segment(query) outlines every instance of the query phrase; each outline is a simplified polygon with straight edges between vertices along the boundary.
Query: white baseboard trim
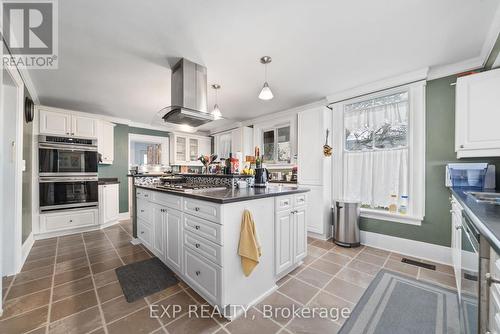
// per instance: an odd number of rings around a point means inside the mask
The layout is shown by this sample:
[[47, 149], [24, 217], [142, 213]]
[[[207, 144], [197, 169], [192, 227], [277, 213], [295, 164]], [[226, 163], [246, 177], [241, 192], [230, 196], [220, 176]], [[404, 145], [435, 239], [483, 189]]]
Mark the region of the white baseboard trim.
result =
[[102, 224], [100, 227], [100, 229], [102, 229], [115, 225], [119, 223], [119, 219], [115, 220], [105, 224]]
[[131, 218], [130, 214], [128, 213], [130, 212], [122, 212], [124, 213], [119, 213], [118, 218], [118, 220], [126, 220]]
[[141, 240], [137, 238], [133, 238], [131, 241], [131, 244], [134, 245], [142, 244]]
[[315, 232], [308, 231], [307, 234], [310, 237], [317, 239], [324, 240], [328, 240], [329, 238], [328, 236], [324, 234], [320, 234]]
[[447, 247], [423, 242], [386, 235], [364, 231], [360, 231], [361, 244], [385, 250], [399, 253], [405, 255], [448, 265], [452, 265], [451, 248]]
[[18, 272], [20, 271], [24, 264], [34, 244], [34, 240], [35, 241], [33, 233], [30, 233], [30, 234], [23, 244], [22, 245], [22, 257], [20, 266]]

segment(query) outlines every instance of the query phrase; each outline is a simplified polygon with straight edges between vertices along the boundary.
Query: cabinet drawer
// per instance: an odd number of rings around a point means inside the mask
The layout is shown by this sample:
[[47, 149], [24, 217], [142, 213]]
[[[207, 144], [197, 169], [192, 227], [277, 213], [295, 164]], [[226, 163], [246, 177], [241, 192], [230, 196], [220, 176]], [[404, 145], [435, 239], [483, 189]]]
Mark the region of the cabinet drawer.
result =
[[143, 220], [139, 219], [137, 223], [137, 235], [140, 240], [150, 249], [151, 249], [152, 241], [152, 234], [151, 229], [148, 225], [147, 226]]
[[87, 226], [98, 225], [97, 210], [87, 210], [85, 211], [79, 211], [59, 213], [42, 214], [41, 217], [42, 226], [42, 230], [47, 232], [54, 231], [70, 229]]
[[152, 192], [148, 190], [141, 188], [136, 188], [136, 195], [137, 199], [143, 199], [148, 200], [151, 198]]
[[294, 195], [294, 207], [303, 206], [307, 204], [307, 197], [305, 193], [304, 194], [300, 194]]
[[220, 205], [209, 203], [208, 202], [191, 199], [184, 199], [184, 212], [194, 215], [196, 217], [203, 218], [220, 224]]
[[192, 233], [185, 231], [184, 236], [184, 245], [192, 250], [197, 253], [203, 256], [209, 260], [219, 265], [223, 264], [222, 263], [222, 250], [221, 246], [217, 245], [198, 236]]
[[178, 210], [182, 210], [182, 197], [168, 194], [160, 192], [152, 192], [152, 199], [149, 199], [152, 201], [163, 206], [165, 206]]
[[152, 217], [152, 211], [153, 209], [151, 204], [147, 201], [143, 199], [138, 199], [137, 202], [137, 217], [141, 219], [145, 222], [145, 224], [151, 225]]
[[276, 211], [282, 211], [287, 210], [291, 208], [293, 204], [292, 201], [292, 196], [278, 196], [280, 197], [276, 197], [275, 203], [276, 209]]
[[201, 257], [189, 249], [185, 249], [184, 255], [185, 257], [185, 270], [184, 272], [186, 280], [195, 286], [199, 290], [200, 294], [215, 304], [219, 304], [221, 297], [221, 268], [218, 266], [200, 258]]
[[222, 225], [221, 225], [205, 220], [189, 215], [184, 215], [184, 229], [204, 238], [217, 244], [222, 245]]

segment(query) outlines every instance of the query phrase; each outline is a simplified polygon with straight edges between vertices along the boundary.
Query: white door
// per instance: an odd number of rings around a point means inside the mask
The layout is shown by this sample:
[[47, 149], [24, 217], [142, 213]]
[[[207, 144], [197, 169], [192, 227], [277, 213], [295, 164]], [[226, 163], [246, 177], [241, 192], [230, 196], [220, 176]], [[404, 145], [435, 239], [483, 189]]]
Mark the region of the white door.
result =
[[97, 120], [92, 118], [80, 116], [72, 116], [72, 120], [71, 135], [79, 137], [97, 138]]
[[40, 109], [40, 123], [39, 128], [40, 134], [59, 135], [71, 135], [71, 115], [67, 114], [56, 112], [49, 111], [44, 109]]
[[164, 230], [166, 225], [167, 213], [167, 209], [157, 204], [152, 204], [153, 212], [153, 236], [152, 245], [153, 249], [152, 250], [155, 255], [162, 260], [165, 260], [165, 235]]
[[294, 241], [293, 245], [294, 253], [293, 251], [294, 259], [295, 264], [300, 261], [306, 257], [307, 253], [307, 220], [306, 209], [307, 208], [304, 207], [295, 209], [293, 216], [294, 224]]
[[500, 69], [498, 69], [463, 77], [457, 79], [456, 92], [456, 121], [455, 144], [457, 152], [463, 151], [476, 150], [500, 149], [500, 132], [497, 127], [500, 122], [500, 114], [497, 109], [500, 104], [500, 95], [499, 91], [500, 83]]
[[118, 220], [119, 210], [119, 184], [109, 184], [103, 186], [104, 208], [104, 223], [107, 223]]
[[178, 271], [179, 273], [182, 272], [182, 212], [175, 210], [171, 209], [167, 209], [165, 223], [165, 235], [164, 240], [166, 240], [165, 245], [165, 262], [174, 269]]
[[279, 275], [293, 264], [294, 259], [293, 252], [293, 222], [292, 215], [290, 209], [285, 211], [279, 212], [276, 215], [276, 235], [275, 248], [276, 246], [275, 255], [276, 256], [275, 263], [275, 267], [276, 275]]

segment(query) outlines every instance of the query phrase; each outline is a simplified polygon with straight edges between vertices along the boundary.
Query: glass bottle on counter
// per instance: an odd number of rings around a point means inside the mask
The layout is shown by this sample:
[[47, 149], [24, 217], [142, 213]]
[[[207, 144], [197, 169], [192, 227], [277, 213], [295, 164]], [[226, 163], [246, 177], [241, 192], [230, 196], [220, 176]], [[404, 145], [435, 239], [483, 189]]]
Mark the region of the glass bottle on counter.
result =
[[388, 208], [389, 212], [394, 213], [395, 213], [399, 210], [396, 209], [398, 208], [397, 203], [397, 195], [393, 194], [391, 194], [390, 197], [390, 202]]
[[408, 195], [402, 195], [401, 197], [399, 209], [399, 213], [402, 214], [407, 214], [408, 208]]

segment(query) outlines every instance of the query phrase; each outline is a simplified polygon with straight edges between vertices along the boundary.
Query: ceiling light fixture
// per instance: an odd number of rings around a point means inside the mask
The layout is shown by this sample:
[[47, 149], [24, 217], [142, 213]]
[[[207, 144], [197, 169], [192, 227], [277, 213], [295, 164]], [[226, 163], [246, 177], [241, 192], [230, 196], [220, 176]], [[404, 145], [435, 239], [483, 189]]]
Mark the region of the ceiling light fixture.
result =
[[258, 97], [262, 100], [271, 100], [274, 96], [268, 84], [267, 79], [267, 65], [272, 62], [272, 58], [268, 56], [263, 56], [265, 57], [260, 58], [260, 62], [265, 65], [265, 81], [262, 89]]
[[215, 91], [215, 102], [212, 114], [216, 120], [217, 120], [222, 118], [222, 114], [218, 105], [218, 90], [222, 87], [218, 84], [214, 84], [211, 86]]

